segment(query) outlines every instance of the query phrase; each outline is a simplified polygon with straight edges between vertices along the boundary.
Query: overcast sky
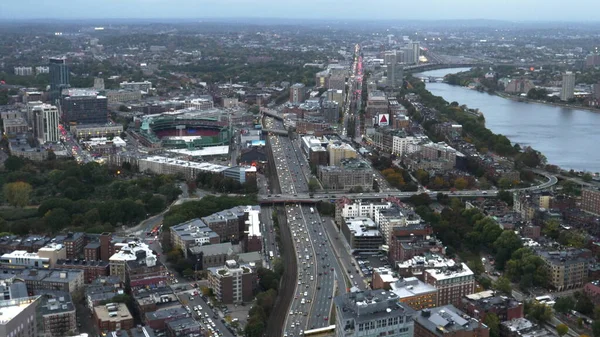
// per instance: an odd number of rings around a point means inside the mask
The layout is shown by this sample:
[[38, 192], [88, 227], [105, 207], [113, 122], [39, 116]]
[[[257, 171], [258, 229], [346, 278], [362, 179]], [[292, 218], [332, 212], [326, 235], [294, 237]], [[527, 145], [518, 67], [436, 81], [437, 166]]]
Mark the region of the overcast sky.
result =
[[405, 0], [0, 0], [0, 18], [25, 19], [29, 18], [74, 19], [97, 18], [233, 18], [237, 17], [252, 18], [268, 17], [273, 18], [353, 19], [409, 19], [424, 20], [459, 19], [489, 19], [531, 21], [597, 21], [600, 10], [600, 0]]

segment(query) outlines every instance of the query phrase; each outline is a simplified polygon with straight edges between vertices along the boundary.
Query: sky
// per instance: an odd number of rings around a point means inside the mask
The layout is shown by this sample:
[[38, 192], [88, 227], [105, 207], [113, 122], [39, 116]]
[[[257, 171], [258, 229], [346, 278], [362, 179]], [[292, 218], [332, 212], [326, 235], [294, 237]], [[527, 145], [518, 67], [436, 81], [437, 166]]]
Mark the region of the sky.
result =
[[493, 19], [515, 21], [599, 21], [600, 0], [413, 0], [18, 0], [0, 0], [0, 19], [82, 19], [123, 18], [270, 18], [315, 19], [413, 20]]

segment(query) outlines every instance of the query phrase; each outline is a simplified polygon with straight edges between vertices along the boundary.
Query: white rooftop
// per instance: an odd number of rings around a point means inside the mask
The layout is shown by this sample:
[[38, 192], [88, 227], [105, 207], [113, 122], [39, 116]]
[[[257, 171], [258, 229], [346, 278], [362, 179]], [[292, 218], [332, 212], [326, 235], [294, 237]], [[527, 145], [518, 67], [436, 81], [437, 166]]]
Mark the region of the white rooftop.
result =
[[247, 231], [248, 236], [255, 236], [259, 237], [262, 235], [260, 227], [260, 208], [255, 208], [251, 206], [247, 206], [246, 210], [245, 210], [248, 214], [248, 220], [246, 220], [246, 224], [248, 225], [248, 233]]
[[194, 168], [206, 171], [217, 173], [221, 172], [229, 168], [222, 165], [214, 164], [203, 162], [194, 162], [174, 159], [172, 158], [157, 156], [151, 156], [144, 159], [143, 160], [151, 162], [169, 164], [179, 166]]
[[431, 277], [432, 277], [439, 281], [440, 280], [454, 279], [454, 278], [466, 276], [473, 276], [474, 274], [468, 267], [466, 264], [462, 263], [462, 270], [458, 270], [454, 271], [437, 269], [430, 269], [424, 270], [429, 273]]
[[208, 156], [227, 155], [229, 152], [229, 146], [209, 146], [211, 147], [206, 147], [202, 149], [195, 150], [183, 149], [178, 149], [168, 150], [168, 152], [176, 153], [185, 155], [194, 156]]

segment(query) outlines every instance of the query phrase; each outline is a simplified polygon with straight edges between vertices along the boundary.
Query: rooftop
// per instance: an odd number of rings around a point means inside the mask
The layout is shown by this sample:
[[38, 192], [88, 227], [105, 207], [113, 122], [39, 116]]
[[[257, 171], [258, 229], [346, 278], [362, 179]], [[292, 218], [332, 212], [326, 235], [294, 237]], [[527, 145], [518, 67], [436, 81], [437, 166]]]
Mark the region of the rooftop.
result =
[[410, 277], [402, 279], [390, 284], [391, 288], [391, 291], [395, 293], [400, 299], [412, 297], [437, 292], [437, 288], [429, 284], [425, 283], [421, 281], [415, 277]]
[[347, 218], [345, 219], [348, 229], [353, 233], [355, 237], [374, 237], [381, 236], [381, 234], [375, 223], [371, 218], [365, 217], [358, 217], [354, 218]]
[[367, 290], [348, 293], [335, 297], [334, 302], [343, 320], [351, 318], [358, 322], [365, 321], [369, 321], [381, 317], [404, 316], [412, 316], [415, 312], [414, 310], [403, 303], [400, 303], [397, 295], [392, 292], [387, 292], [383, 290]]
[[69, 294], [64, 292], [60, 292], [59, 296], [55, 296], [52, 294], [46, 295], [42, 295], [42, 303], [38, 306], [37, 310], [43, 315], [53, 315], [62, 313], [73, 312], [75, 311], [75, 307]]
[[104, 321], [108, 321], [117, 322], [128, 319], [133, 319], [133, 318], [126, 305], [122, 303], [107, 303], [109, 304], [94, 307], [94, 311], [99, 320]]
[[456, 265], [450, 266], [440, 269], [426, 269], [426, 271], [429, 275], [437, 280], [443, 280], [466, 276], [473, 276], [474, 274], [468, 267], [466, 264], [462, 263], [460, 265]]
[[140, 160], [156, 163], [163, 164], [168, 164], [176, 166], [187, 167], [192, 169], [196, 169], [215, 173], [219, 173], [229, 168], [229, 167], [221, 165], [208, 163], [204, 162], [196, 162], [180, 160], [166, 157], [156, 156], [150, 156]]
[[448, 305], [429, 309], [420, 310], [414, 318], [415, 323], [420, 325], [428, 330], [438, 336], [442, 336], [447, 333], [451, 333], [459, 331], [472, 331], [477, 328], [485, 327], [485, 326], [462, 312], [452, 305]]
[[34, 304], [41, 296], [33, 296], [31, 297], [26, 297], [17, 299], [5, 300], [0, 301], [0, 326], [6, 324], [23, 312], [27, 307]]
[[205, 256], [224, 255], [228, 255], [233, 253], [232, 245], [229, 241], [224, 243], [215, 244], [200, 246], [194, 246], [189, 248], [189, 250], [193, 255], [197, 255], [201, 253]]

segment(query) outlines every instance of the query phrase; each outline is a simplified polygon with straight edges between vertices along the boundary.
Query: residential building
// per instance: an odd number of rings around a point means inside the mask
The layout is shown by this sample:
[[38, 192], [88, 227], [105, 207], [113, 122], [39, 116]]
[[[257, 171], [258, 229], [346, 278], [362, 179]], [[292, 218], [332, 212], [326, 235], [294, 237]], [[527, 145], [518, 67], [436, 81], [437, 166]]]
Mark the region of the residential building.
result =
[[519, 318], [508, 321], [501, 322], [500, 327], [500, 337], [517, 337], [546, 336], [550, 335], [545, 328], [541, 327], [525, 318]]
[[36, 66], [35, 69], [35, 71], [37, 75], [42, 74], [46, 74], [50, 73], [50, 69], [49, 66]]
[[373, 185], [373, 170], [367, 162], [357, 158], [348, 158], [341, 161], [339, 166], [318, 166], [317, 172], [324, 189], [337, 190], [361, 189], [364, 191], [368, 191], [372, 189]]
[[63, 89], [69, 88], [69, 78], [70, 72], [65, 58], [50, 58], [49, 61], [50, 83], [50, 97], [53, 103], [61, 98], [61, 94]]
[[57, 294], [46, 292], [41, 297], [41, 302], [38, 306], [39, 317], [42, 319], [44, 336], [49, 337], [59, 337], [68, 336], [74, 334], [77, 330], [76, 310], [69, 293], [59, 292]]
[[591, 251], [587, 249], [578, 249], [571, 248], [559, 251], [539, 249], [534, 252], [543, 259], [548, 269], [548, 286], [558, 291], [562, 291], [575, 288], [582, 287], [586, 279], [589, 258], [592, 256]]
[[134, 327], [134, 319], [126, 305], [122, 303], [110, 303], [94, 307], [93, 312], [93, 318], [99, 331], [102, 332], [117, 330], [127, 330]]
[[167, 327], [167, 323], [171, 321], [177, 320], [183, 318], [191, 316], [184, 307], [180, 305], [176, 305], [178, 306], [164, 308], [151, 312], [144, 313], [143, 320], [146, 325], [155, 330], [160, 331], [164, 331]]
[[240, 265], [234, 260], [228, 260], [223, 267], [218, 267], [208, 268], [209, 273], [208, 276], [209, 287], [213, 290], [216, 298], [219, 302], [227, 304], [247, 302], [253, 300], [253, 293], [255, 274], [251, 267], [247, 265]]
[[290, 87], [290, 99], [289, 101], [293, 104], [299, 104], [305, 101], [306, 89], [304, 84], [300, 83], [296, 83]]
[[600, 305], [600, 281], [596, 280], [586, 283], [583, 289], [584, 294], [596, 305]]
[[245, 220], [243, 236], [241, 243], [244, 252], [262, 252], [262, 244], [263, 240], [262, 235], [260, 221], [260, 213], [261, 211], [260, 206], [246, 206], [245, 212], [246, 214], [247, 220]]
[[56, 267], [61, 269], [70, 270], [74, 269], [77, 270], [82, 270], [84, 274], [84, 282], [87, 284], [92, 282], [100, 277], [104, 277], [109, 275], [109, 262], [105, 261], [93, 260], [66, 259], [64, 260], [57, 260]]
[[187, 249], [191, 246], [221, 243], [219, 235], [212, 230], [208, 225], [201, 220], [196, 218], [169, 228], [171, 241], [174, 248], [181, 249], [186, 255]]
[[122, 282], [127, 282], [128, 278], [128, 268], [127, 263], [130, 261], [136, 261], [148, 267], [154, 267], [161, 268], [162, 264], [154, 253], [147, 244], [141, 242], [132, 241], [116, 245], [117, 251], [109, 258], [110, 268], [110, 275], [120, 277]]
[[392, 233], [389, 244], [389, 252], [388, 257], [391, 263], [408, 260], [416, 256], [427, 254], [432, 254], [445, 255], [445, 247], [441, 241], [434, 236], [432, 227], [426, 224], [412, 224], [404, 227], [394, 227]]
[[475, 319], [470, 317], [462, 312], [452, 305], [446, 305], [430, 309], [424, 309], [418, 312], [414, 317], [414, 337], [489, 337], [489, 328], [484, 324]]
[[66, 250], [66, 259], [74, 259], [81, 258], [83, 251], [85, 241], [85, 237], [84, 233], [80, 232], [68, 232], [66, 236], [63, 241], [63, 245], [65, 246]]
[[[126, 284], [129, 289], [133, 289], [164, 286], [167, 282], [167, 270], [161, 261], [157, 260], [155, 263], [152, 259], [144, 258], [144, 253], [138, 253], [138, 259], [127, 261], [126, 266]], [[149, 260], [153, 263], [148, 264]]]
[[380, 250], [383, 243], [383, 239], [381, 233], [372, 219], [367, 217], [358, 217], [354, 218], [345, 218], [345, 220], [341, 226], [341, 231], [353, 251], [371, 251], [376, 252]]
[[229, 241], [224, 243], [207, 245], [203, 246], [195, 246], [189, 247], [187, 256], [193, 261], [196, 261], [195, 266], [196, 270], [201, 270], [213, 267], [223, 266], [227, 260], [231, 258], [233, 254], [232, 244]]
[[420, 310], [428, 308], [433, 308], [438, 306], [438, 290], [433, 286], [423, 282], [415, 277], [408, 278], [404, 278], [398, 279], [390, 284], [390, 291], [394, 293], [398, 296], [400, 302], [404, 303], [415, 310]]
[[568, 71], [562, 75], [562, 83], [560, 97], [561, 101], [567, 101], [574, 97], [575, 77], [575, 73]]
[[60, 115], [57, 107], [49, 104], [35, 105], [32, 110], [33, 116], [33, 130], [34, 136], [40, 144], [51, 142], [56, 143], [60, 141], [60, 133], [58, 128]]
[[33, 69], [32, 67], [18, 66], [20, 67], [14, 67], [14, 74], [20, 76], [31, 76], [34, 74]]
[[424, 282], [432, 285], [438, 289], [438, 305], [445, 305], [450, 304], [460, 306], [462, 298], [475, 292], [475, 279], [474, 274], [465, 263], [460, 264], [452, 264], [442, 269], [429, 268], [425, 270], [423, 274], [424, 278]]
[[142, 96], [141, 91], [117, 90], [107, 90], [103, 93], [107, 98], [108, 104], [115, 103], [121, 103], [133, 101], [137, 101], [141, 100]]
[[100, 247], [100, 243], [98, 242], [89, 242], [84, 248], [84, 260], [89, 261], [96, 261], [101, 259]]
[[498, 317], [501, 322], [520, 318], [524, 317], [524, 307], [523, 303], [515, 300], [515, 299], [504, 296], [495, 296], [494, 291], [489, 290], [473, 294], [467, 295], [462, 299], [461, 309], [469, 315], [481, 321], [484, 321], [486, 314], [493, 313]]
[[11, 135], [16, 134], [23, 134], [29, 131], [29, 126], [27, 121], [20, 112], [16, 111], [6, 111], [2, 113], [2, 121], [4, 132]]
[[[69, 269], [71, 270], [55, 269], [25, 269], [15, 272], [16, 277], [22, 280], [26, 285], [29, 293], [46, 290], [56, 290], [71, 293], [75, 293], [84, 288], [84, 272], [81, 270]], [[5, 269], [6, 273], [10, 273], [11, 272]]]
[[400, 302], [398, 297], [395, 293], [382, 290], [368, 290], [365, 291], [345, 293], [334, 298], [334, 303], [336, 311], [336, 336], [341, 337], [375, 337], [384, 335], [402, 337], [409, 337], [413, 336], [414, 324], [412, 318], [416, 312], [411, 308], [405, 304]]
[[246, 228], [245, 224], [248, 219], [247, 206], [238, 206], [230, 209], [218, 212], [202, 218], [202, 221], [211, 229], [218, 234], [222, 241], [227, 240], [240, 240]]
[[582, 190], [581, 199], [581, 205], [580, 207], [583, 211], [591, 213], [596, 215], [600, 215], [600, 190], [587, 188]]
[[350, 144], [344, 143], [334, 143], [332, 142], [327, 145], [327, 149], [329, 157], [329, 166], [339, 166], [343, 159], [352, 158], [357, 158], [358, 154], [354, 148]]
[[[368, 94], [368, 99], [366, 103], [365, 116], [365, 121], [366, 127], [373, 127], [373, 125], [386, 126], [390, 125], [389, 118], [389, 109], [388, 100], [384, 92], [378, 91], [374, 91]], [[382, 121], [383, 118], [386, 121]]]
[[386, 208], [379, 208], [375, 213], [374, 221], [378, 226], [383, 236], [385, 243], [389, 245], [391, 243], [395, 228], [402, 228], [411, 225], [420, 225], [421, 219], [411, 208], [394, 204]]
[[25, 297], [7, 300], [0, 300], [0, 336], [31, 337], [38, 337], [38, 333], [36, 307], [40, 300], [40, 296], [33, 296], [31, 297]]
[[511, 79], [505, 87], [505, 92], [515, 94], [527, 94], [531, 89], [535, 88], [535, 86], [530, 80], [526, 79]]
[[107, 99], [105, 96], [101, 96], [95, 91], [88, 89], [69, 89], [63, 91], [61, 103], [62, 119], [65, 123], [70, 125], [85, 124], [106, 124], [108, 121], [108, 114]]
[[203, 330], [200, 324], [200, 322], [191, 317], [187, 317], [176, 320], [173, 320], [166, 323], [167, 329], [167, 337], [180, 337], [201, 336], [201, 333]]

